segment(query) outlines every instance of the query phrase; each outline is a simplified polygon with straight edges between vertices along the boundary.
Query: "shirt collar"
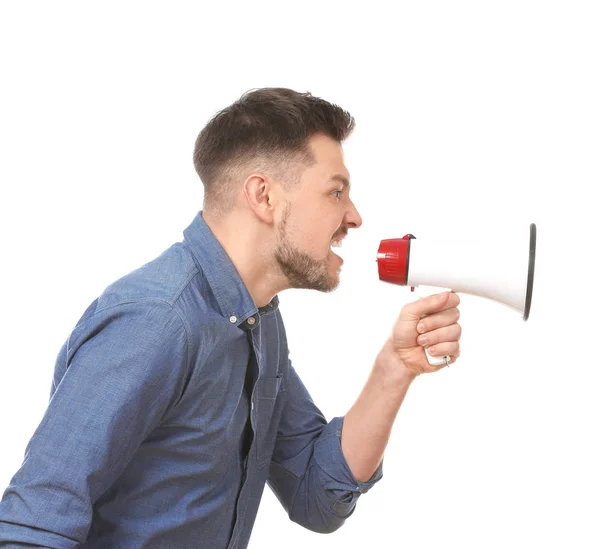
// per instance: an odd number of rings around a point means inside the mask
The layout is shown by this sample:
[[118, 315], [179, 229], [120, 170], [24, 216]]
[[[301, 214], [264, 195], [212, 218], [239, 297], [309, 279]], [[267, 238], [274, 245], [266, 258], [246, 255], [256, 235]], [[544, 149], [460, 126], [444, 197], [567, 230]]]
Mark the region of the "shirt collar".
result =
[[274, 296], [270, 303], [258, 309], [246, 286], [229, 256], [202, 216], [202, 210], [200, 210], [191, 223], [183, 232], [185, 241], [201, 268], [215, 296], [222, 313], [232, 323], [239, 327], [252, 329], [258, 325], [260, 315], [278, 308], [279, 302], [278, 294]]

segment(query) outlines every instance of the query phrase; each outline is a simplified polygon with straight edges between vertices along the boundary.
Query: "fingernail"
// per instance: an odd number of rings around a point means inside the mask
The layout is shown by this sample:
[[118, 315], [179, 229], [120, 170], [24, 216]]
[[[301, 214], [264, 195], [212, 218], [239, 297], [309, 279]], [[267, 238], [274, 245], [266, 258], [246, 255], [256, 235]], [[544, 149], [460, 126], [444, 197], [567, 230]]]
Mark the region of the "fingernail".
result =
[[429, 354], [433, 354], [435, 353], [435, 349], [434, 347], [430, 347], [426, 350], [428, 350]]
[[420, 344], [426, 344], [427, 342], [427, 337], [423, 335], [422, 335], [418, 337], [417, 340]]
[[421, 321], [417, 326], [417, 330], [421, 332], [424, 331], [425, 327], [423, 323]]

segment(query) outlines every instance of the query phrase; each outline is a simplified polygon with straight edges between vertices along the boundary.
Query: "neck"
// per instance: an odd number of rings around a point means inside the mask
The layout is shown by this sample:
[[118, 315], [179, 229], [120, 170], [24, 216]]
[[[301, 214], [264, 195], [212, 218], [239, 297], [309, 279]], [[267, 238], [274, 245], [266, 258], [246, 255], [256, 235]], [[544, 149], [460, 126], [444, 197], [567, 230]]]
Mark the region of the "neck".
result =
[[255, 224], [246, 221], [237, 213], [234, 222], [230, 216], [226, 216], [217, 222], [209, 213], [202, 211], [202, 217], [231, 260], [248, 290], [256, 306], [260, 308], [266, 305], [280, 292], [290, 287], [272, 256], [272, 248], [264, 231]]

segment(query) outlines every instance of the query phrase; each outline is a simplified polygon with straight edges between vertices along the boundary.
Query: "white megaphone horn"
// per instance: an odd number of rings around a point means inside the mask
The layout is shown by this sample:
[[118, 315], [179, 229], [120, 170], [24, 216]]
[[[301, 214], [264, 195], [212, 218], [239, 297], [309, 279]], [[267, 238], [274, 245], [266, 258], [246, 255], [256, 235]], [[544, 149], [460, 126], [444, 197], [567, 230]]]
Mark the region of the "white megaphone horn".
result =
[[[479, 296], [501, 303], [521, 313], [524, 321], [528, 319], [531, 307], [534, 278], [536, 243], [536, 226], [534, 222], [530, 226], [528, 241], [499, 240], [461, 241], [460, 237], [450, 240], [418, 240], [413, 234], [407, 234], [403, 238], [382, 240], [377, 255], [378, 270], [380, 280], [395, 284], [414, 287], [422, 285], [449, 288], [453, 291]], [[434, 359], [427, 355], [431, 364], [443, 364], [444, 359]]]

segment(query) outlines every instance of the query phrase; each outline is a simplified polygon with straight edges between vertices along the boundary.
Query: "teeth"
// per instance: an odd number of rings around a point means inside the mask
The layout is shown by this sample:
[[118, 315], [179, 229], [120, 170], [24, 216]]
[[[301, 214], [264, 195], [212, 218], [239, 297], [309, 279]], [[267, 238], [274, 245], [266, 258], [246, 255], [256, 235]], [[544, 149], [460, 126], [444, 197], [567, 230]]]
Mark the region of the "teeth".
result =
[[341, 248], [342, 246], [342, 241], [340, 240], [339, 240], [332, 241], [331, 246], [332, 247], [337, 247]]

